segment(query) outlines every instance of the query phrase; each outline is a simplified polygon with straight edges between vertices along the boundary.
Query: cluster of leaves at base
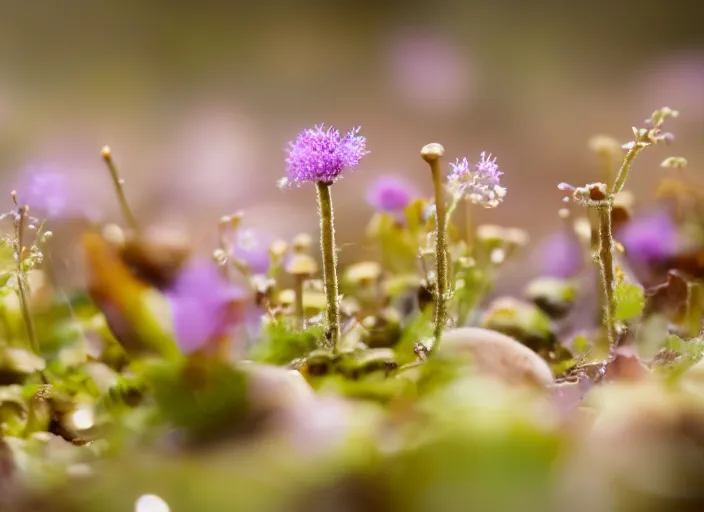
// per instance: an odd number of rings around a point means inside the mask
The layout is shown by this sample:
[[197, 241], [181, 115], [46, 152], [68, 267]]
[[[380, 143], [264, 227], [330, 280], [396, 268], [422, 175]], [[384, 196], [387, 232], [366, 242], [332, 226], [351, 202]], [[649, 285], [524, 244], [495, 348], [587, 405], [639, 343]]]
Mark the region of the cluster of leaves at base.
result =
[[271, 323], [265, 331], [263, 337], [254, 344], [250, 350], [250, 356], [253, 360], [264, 363], [276, 365], [286, 365], [297, 359], [305, 357], [316, 348], [319, 341], [323, 336], [323, 329], [319, 326], [313, 326], [303, 330], [292, 329], [279, 320]]

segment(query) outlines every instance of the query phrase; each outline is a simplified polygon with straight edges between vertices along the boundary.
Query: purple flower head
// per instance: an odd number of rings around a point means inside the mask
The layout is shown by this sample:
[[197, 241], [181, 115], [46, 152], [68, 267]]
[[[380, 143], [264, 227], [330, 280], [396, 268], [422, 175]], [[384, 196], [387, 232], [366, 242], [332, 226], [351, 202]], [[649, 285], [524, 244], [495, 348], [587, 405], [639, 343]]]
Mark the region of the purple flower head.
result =
[[680, 237], [677, 226], [667, 212], [663, 210], [658, 210], [636, 217], [631, 220], [620, 230], [616, 237], [624, 247], [629, 258], [635, 262], [650, 264], [661, 261], [675, 253], [680, 242]]
[[579, 273], [583, 265], [584, 259], [584, 253], [581, 245], [575, 234], [569, 231], [566, 227], [563, 227], [551, 235], [542, 243], [538, 252], [540, 259], [540, 271], [542, 276], [547, 276], [561, 278], [569, 278], [574, 276]]
[[408, 182], [394, 177], [386, 176], [376, 180], [369, 189], [367, 195], [367, 202], [374, 208], [379, 211], [387, 213], [401, 213], [412, 200], [415, 195], [415, 190]]
[[499, 170], [495, 157], [482, 151], [480, 160], [474, 167], [470, 166], [466, 158], [451, 164], [452, 170], [448, 178], [449, 182], [457, 187], [460, 193], [464, 194], [472, 203], [481, 205], [487, 208], [497, 207], [503, 200], [507, 190], [500, 185], [500, 176], [504, 173]]
[[48, 217], [55, 218], [60, 217], [67, 213], [70, 207], [68, 185], [66, 176], [55, 167], [46, 165], [42, 166], [31, 167], [25, 170], [20, 178], [20, 182], [17, 187], [18, 204], [23, 205], [28, 205], [30, 209]]
[[230, 328], [241, 321], [241, 312], [235, 306], [245, 297], [242, 291], [226, 282], [221, 276], [216, 265], [209, 260], [196, 259], [188, 262], [181, 271], [176, 280], [166, 292], [171, 307], [177, 343], [182, 352], [191, 353], [202, 348], [210, 341], [217, 337], [227, 333]]
[[238, 230], [231, 248], [231, 254], [237, 259], [243, 262], [256, 274], [263, 274], [267, 272], [270, 265], [269, 244], [271, 241], [268, 237], [264, 237], [253, 230], [246, 229], [244, 230]]
[[358, 165], [361, 158], [367, 154], [365, 137], [358, 135], [360, 128], [355, 128], [342, 137], [338, 131], [331, 127], [326, 129], [321, 125], [311, 129], [306, 129], [299, 134], [295, 142], [290, 142], [287, 150], [288, 156], [286, 160], [287, 176], [280, 184], [294, 184], [299, 185], [306, 182], [320, 182], [331, 183], [337, 180], [346, 168], [352, 169]]

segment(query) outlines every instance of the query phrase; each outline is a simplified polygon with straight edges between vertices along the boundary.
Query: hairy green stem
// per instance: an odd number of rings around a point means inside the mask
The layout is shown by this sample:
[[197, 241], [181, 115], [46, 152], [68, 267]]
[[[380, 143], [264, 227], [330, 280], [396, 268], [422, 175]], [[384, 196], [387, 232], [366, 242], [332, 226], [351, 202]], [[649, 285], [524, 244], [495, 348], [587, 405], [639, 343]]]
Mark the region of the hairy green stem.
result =
[[635, 140], [633, 147], [629, 149], [619, 170], [610, 192], [615, 195], [622, 191], [624, 187], [629, 174], [634, 158], [646, 147], [640, 145], [639, 140]]
[[436, 220], [436, 278], [435, 325], [434, 334], [435, 342], [433, 346], [436, 347], [440, 340], [447, 316], [447, 301], [448, 273], [446, 227], [446, 210], [443, 174], [440, 167], [440, 160], [437, 158], [429, 162], [432, 173], [434, 190], [436, 214], [435, 216]]
[[130, 207], [124, 192], [123, 181], [120, 177], [112, 157], [110, 149], [107, 146], [102, 149], [102, 156], [107, 166], [110, 173], [121, 210], [123, 215], [129, 226], [132, 230], [137, 230], [137, 221]]
[[613, 252], [612, 223], [611, 225], [612, 204], [609, 199], [605, 205], [598, 207], [599, 219], [599, 235], [598, 258], [603, 297], [603, 321], [610, 347], [613, 347], [616, 341], [616, 333], [614, 315], [614, 304], [615, 272]]
[[305, 276], [298, 274], [294, 275], [295, 309], [295, 313], [297, 325], [298, 329], [305, 329], [305, 316], [303, 298], [303, 285], [305, 280]]
[[472, 203], [469, 198], [465, 198], [464, 203], [465, 222], [466, 240], [470, 256], [473, 250], [474, 244], [474, 225], [472, 215]]
[[18, 292], [21, 310], [31, 348], [35, 354], [40, 355], [40, 350], [35, 328], [29, 306], [28, 294], [26, 288], [26, 275], [23, 267], [24, 235], [24, 231], [27, 214], [27, 207], [19, 207], [19, 217], [15, 224], [16, 248], [17, 276]]
[[336, 249], [334, 237], [334, 226], [333, 209], [330, 189], [331, 183], [317, 182], [317, 192], [321, 231], [321, 247], [323, 266], [324, 285], [327, 305], [326, 310], [325, 340], [328, 348], [336, 350], [340, 337], [339, 314], [339, 301], [338, 284], [336, 268]]

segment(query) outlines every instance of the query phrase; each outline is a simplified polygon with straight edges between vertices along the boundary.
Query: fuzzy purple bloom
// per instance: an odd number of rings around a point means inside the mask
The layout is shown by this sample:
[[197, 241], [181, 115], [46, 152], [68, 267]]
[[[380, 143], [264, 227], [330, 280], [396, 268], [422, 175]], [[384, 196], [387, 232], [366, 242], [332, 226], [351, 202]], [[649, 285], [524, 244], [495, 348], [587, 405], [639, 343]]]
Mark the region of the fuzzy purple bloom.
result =
[[482, 151], [479, 161], [472, 168], [465, 157], [451, 165], [452, 171], [448, 178], [449, 182], [457, 187], [460, 192], [470, 199], [472, 203], [481, 205], [487, 208], [496, 207], [502, 202], [507, 190], [500, 185], [500, 176], [503, 175], [492, 155]]
[[290, 142], [287, 151], [288, 155], [286, 160], [287, 176], [281, 184], [294, 184], [299, 185], [306, 182], [317, 182], [332, 183], [337, 180], [345, 169], [353, 169], [366, 154], [366, 138], [358, 135], [360, 128], [355, 128], [342, 137], [338, 131], [331, 127], [326, 129], [321, 125], [311, 129], [306, 129], [299, 134], [295, 142]]
[[405, 181], [394, 177], [387, 176], [377, 179], [368, 190], [367, 197], [367, 201], [372, 207], [381, 212], [390, 213], [401, 213], [413, 199], [415, 195], [415, 191], [412, 185]]
[[677, 225], [665, 210], [657, 210], [647, 214], [633, 218], [620, 230], [616, 237], [624, 247], [629, 258], [636, 262], [649, 264], [661, 261], [672, 255], [677, 251], [680, 239]]
[[188, 354], [199, 350], [216, 337], [227, 333], [230, 328], [242, 320], [232, 306], [244, 297], [243, 292], [225, 281], [220, 274], [216, 265], [209, 260], [196, 259], [189, 262], [184, 266], [176, 280], [166, 292], [171, 308], [177, 342], [181, 351]]
[[18, 204], [23, 205], [28, 205], [31, 211], [35, 211], [52, 218], [60, 217], [68, 212], [70, 205], [68, 185], [66, 176], [55, 167], [46, 165], [42, 166], [31, 167], [25, 170], [20, 178], [20, 182], [17, 187]]

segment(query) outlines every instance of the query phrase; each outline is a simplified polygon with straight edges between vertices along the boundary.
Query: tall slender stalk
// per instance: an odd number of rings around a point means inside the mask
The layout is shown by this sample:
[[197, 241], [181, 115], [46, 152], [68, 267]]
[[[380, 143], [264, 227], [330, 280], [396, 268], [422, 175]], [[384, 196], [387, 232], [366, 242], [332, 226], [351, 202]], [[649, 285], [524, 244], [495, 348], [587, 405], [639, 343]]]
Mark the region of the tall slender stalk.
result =
[[448, 262], [447, 258], [446, 219], [445, 187], [444, 178], [440, 165], [440, 159], [444, 153], [444, 149], [440, 144], [432, 143], [422, 148], [421, 153], [422, 158], [430, 165], [434, 187], [436, 230], [436, 246], [435, 257], [436, 261], [435, 292], [435, 321], [433, 350], [438, 346], [447, 317]]
[[336, 247], [334, 237], [334, 223], [332, 202], [330, 190], [331, 183], [321, 182], [316, 182], [320, 218], [321, 240], [321, 247], [323, 266], [324, 285], [326, 296], [326, 315], [325, 338], [328, 347], [336, 351], [340, 338], [339, 313], [339, 301], [338, 284], [336, 268]]
[[294, 300], [295, 310], [296, 324], [299, 329], [305, 329], [305, 314], [303, 298], [303, 287], [306, 277], [300, 274], [296, 274], [294, 277], [294, 293], [295, 291]]
[[614, 301], [615, 279], [615, 273], [613, 249], [612, 226], [612, 203], [610, 198], [604, 205], [598, 207], [599, 219], [599, 233], [598, 260], [600, 272], [603, 297], [603, 321], [607, 334], [609, 344], [612, 348], [616, 341], [616, 332], [614, 314], [615, 306]]
[[[35, 328], [29, 306], [28, 294], [26, 288], [25, 272], [23, 267], [24, 237], [24, 233], [28, 210], [28, 206], [23, 206], [17, 208], [17, 217], [15, 221], [15, 259], [17, 264], [16, 273], [18, 292], [21, 310], [31, 348], [35, 354], [40, 355], [40, 350]], [[13, 199], [16, 205], [16, 196], [13, 192]]]
[[122, 213], [130, 228], [136, 231], [137, 229], [137, 221], [130, 207], [124, 192], [124, 180], [120, 178], [118, 171], [112, 157], [111, 150], [107, 145], [102, 148], [101, 154], [109, 170], [121, 209]]
[[472, 215], [472, 203], [469, 198], [465, 197], [464, 202], [465, 226], [467, 246], [471, 255], [474, 247], [474, 225]]
[[642, 145], [640, 140], [638, 137], [634, 142], [633, 146], [629, 149], [617, 174], [613, 186], [610, 191], [613, 195], [618, 194], [624, 187], [628, 177], [633, 162], [635, 158], [646, 146]]

